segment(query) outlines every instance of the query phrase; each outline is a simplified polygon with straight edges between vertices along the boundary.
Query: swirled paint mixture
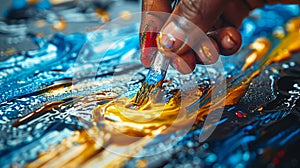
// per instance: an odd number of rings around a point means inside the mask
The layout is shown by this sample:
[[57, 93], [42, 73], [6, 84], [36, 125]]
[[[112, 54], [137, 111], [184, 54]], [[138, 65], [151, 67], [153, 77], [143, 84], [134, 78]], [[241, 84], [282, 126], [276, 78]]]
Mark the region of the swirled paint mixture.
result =
[[[97, 21], [102, 23], [109, 20], [109, 14], [106, 10], [109, 3], [93, 4], [88, 7], [77, 1], [72, 1], [62, 4], [58, 1], [28, 1], [29, 5], [18, 3], [6, 14], [7, 22], [2, 22], [0, 26], [1, 36], [5, 36], [8, 48], [1, 48], [0, 77], [0, 162], [3, 167], [153, 167], [268, 167], [299, 167], [300, 122], [299, 124], [300, 71], [299, 67], [300, 31], [299, 5], [277, 5], [255, 10], [250, 17], [244, 20], [241, 30], [244, 41], [242, 49], [234, 56], [221, 58], [224, 67], [198, 66], [191, 75], [181, 75], [173, 69], [169, 70], [161, 92], [156, 95], [157, 100], [151, 101], [142, 108], [136, 109], [128, 107], [132, 98], [141, 86], [147, 72], [139, 63], [138, 24], [106, 30], [98, 30], [82, 33], [64, 34], [56, 33], [51, 37], [44, 34], [31, 32], [28, 26], [32, 21], [16, 25], [7, 23], [16, 23], [22, 19], [28, 20], [38, 18], [34, 23], [37, 28], [49, 23], [53, 32], [66, 30], [72, 19], [77, 21], [93, 13], [92, 22]], [[217, 120], [212, 114], [222, 108], [222, 117], [214, 123], [216, 130], [204, 141], [199, 141], [199, 137], [207, 127], [214, 125], [205, 125], [205, 120]], [[24, 12], [28, 14], [41, 9], [47, 14], [46, 19], [41, 16], [24, 15], [18, 14]], [[14, 44], [23, 46], [27, 39], [32, 39], [35, 43], [29, 44], [27, 49], [13, 48]], [[52, 17], [55, 13], [50, 9], [61, 9], [66, 13]], [[185, 87], [192, 80], [194, 88]], [[127, 12], [124, 20], [131, 20]], [[12, 38], [16, 36], [25, 37], [21, 39]], [[218, 83], [225, 83], [225, 89]], [[224, 80], [219, 77], [225, 75]], [[115, 43], [119, 39], [124, 39]]]

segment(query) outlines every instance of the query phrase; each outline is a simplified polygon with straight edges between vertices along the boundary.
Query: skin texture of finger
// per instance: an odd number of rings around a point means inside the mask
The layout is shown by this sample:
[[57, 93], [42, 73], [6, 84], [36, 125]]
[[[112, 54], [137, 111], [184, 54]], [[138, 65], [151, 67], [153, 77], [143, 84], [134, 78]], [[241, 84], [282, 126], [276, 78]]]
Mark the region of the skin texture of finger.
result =
[[222, 17], [226, 22], [236, 27], [240, 27], [241, 24], [243, 19], [247, 16], [249, 15], [250, 9], [251, 7], [245, 2], [247, 1], [239, 0], [234, 0], [227, 4], [227, 5], [223, 12]]
[[260, 8], [264, 6], [265, 4], [265, 2], [261, 0], [244, 0], [249, 6], [251, 9], [251, 10], [256, 8]]
[[223, 12], [224, 9], [228, 2], [232, 1], [230, 0], [182, 0], [178, 6], [174, 11], [173, 14], [179, 15], [192, 22], [200, 28], [205, 32], [207, 32], [212, 26], [218, 18]]
[[171, 63], [173, 67], [177, 69], [180, 73], [185, 74], [191, 73], [194, 69], [196, 65], [196, 61], [194, 55], [194, 53], [191, 49], [190, 51], [184, 54], [182, 54], [179, 58], [179, 56], [172, 59], [172, 63]]
[[140, 28], [140, 40], [141, 56], [141, 60], [144, 66], [148, 68], [151, 66], [154, 57], [157, 51], [157, 45], [156, 40], [158, 33], [160, 30], [163, 24], [167, 19], [166, 15], [160, 15], [157, 13], [155, 13], [155, 11], [160, 12], [165, 12], [170, 13], [172, 9], [171, 8], [171, 4], [172, 0], [163, 0], [165, 1], [157, 0], [143, 0], [142, 5], [143, 12], [142, 16], [142, 20]]
[[210, 38], [201, 42], [195, 47], [194, 56], [196, 60], [196, 62], [202, 64], [207, 65], [215, 63], [219, 58], [219, 48], [217, 43], [214, 39]]
[[[195, 66], [195, 64], [212, 64], [216, 62], [218, 60], [219, 56], [219, 47], [216, 41], [212, 38], [207, 38], [208, 41], [202, 41], [201, 49], [200, 50], [200, 45], [196, 45], [196, 47], [190, 48], [189, 46], [185, 46], [189, 48], [185, 53], [179, 55], [175, 53], [170, 53], [168, 56], [172, 58], [172, 62], [171, 65], [180, 72], [184, 74], [190, 73], [194, 70]], [[200, 51], [202, 55], [198, 54]], [[207, 54], [205, 55], [202, 54]]]
[[267, 3], [265, 4], [274, 4], [278, 3], [287, 4], [300, 4], [300, 0], [263, 0]]
[[171, 6], [172, 0], [143, 0], [142, 4], [142, 8], [143, 12], [152, 11], [156, 11], [169, 12], [170, 14], [171, 10]]

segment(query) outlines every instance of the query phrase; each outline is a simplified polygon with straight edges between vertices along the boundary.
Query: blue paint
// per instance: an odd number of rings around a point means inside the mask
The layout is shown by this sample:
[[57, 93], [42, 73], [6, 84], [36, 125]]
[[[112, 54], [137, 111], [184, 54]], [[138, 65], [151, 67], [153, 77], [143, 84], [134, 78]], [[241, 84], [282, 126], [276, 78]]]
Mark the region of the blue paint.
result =
[[[0, 62], [0, 129], [0, 141], [0, 162], [7, 167], [12, 163], [16, 162], [23, 166], [30, 161], [34, 160], [39, 152], [47, 150], [50, 145], [59, 143], [65, 138], [70, 137], [73, 130], [87, 129], [93, 124], [91, 120], [92, 116], [91, 112], [98, 102], [90, 102], [90, 107], [82, 107], [78, 105], [76, 111], [72, 104], [76, 101], [68, 100], [64, 109], [60, 109], [59, 113], [52, 112], [48, 115], [41, 116], [31, 123], [22, 125], [17, 128], [12, 128], [11, 124], [17, 119], [29, 113], [45, 104], [74, 96], [75, 100], [81, 102], [79, 97], [105, 90], [111, 90], [117, 87], [119, 88], [128, 87], [132, 94], [144, 79], [147, 70], [138, 65], [139, 59], [138, 26], [134, 25], [117, 30], [99, 31], [81, 34], [56, 34], [49, 40], [38, 37], [32, 37], [40, 49], [29, 51], [25, 51]], [[178, 167], [185, 163], [193, 164], [194, 167], [248, 167], [256, 163], [260, 164], [260, 157], [268, 158], [268, 150], [275, 152], [278, 148], [283, 149], [299, 138], [300, 129], [298, 123], [290, 119], [291, 107], [281, 106], [269, 113], [263, 113], [254, 112], [241, 121], [234, 117], [234, 111], [242, 111], [241, 107], [245, 108], [245, 104], [238, 105], [226, 108], [220, 121], [216, 122], [219, 127], [211, 139], [204, 143], [199, 143], [198, 138], [203, 126], [201, 121], [195, 124], [191, 130], [175, 144], [170, 143], [172, 138], [176, 138], [176, 134], [180, 134], [180, 130], [170, 135], [159, 135], [150, 143], [144, 147], [145, 152], [161, 147], [171, 147], [167, 154], [163, 153], [146, 158], [150, 165], [163, 160], [167, 167]], [[299, 15], [299, 6], [295, 5], [275, 5], [255, 10], [251, 16], [260, 16], [245, 19], [241, 28], [241, 32], [244, 38], [244, 46], [248, 45], [254, 39], [261, 36], [271, 37], [272, 29], [282, 26], [292, 17]], [[129, 78], [143, 76], [137, 79], [133, 79], [131, 84], [125, 83], [121, 80], [104, 85], [91, 86], [91, 88], [58, 94], [55, 96], [47, 95], [48, 91], [44, 89], [55, 84], [67, 83], [76, 78], [75, 82], [98, 83], [111, 79], [113, 75], [116, 80], [125, 76]], [[238, 61], [242, 58], [237, 56], [232, 61], [224, 62], [225, 73], [228, 75], [228, 79], [233, 78], [230, 84], [237, 84], [246, 77], [241, 70], [241, 65]], [[187, 110], [195, 110], [210, 101], [206, 94]], [[213, 80], [200, 73], [204, 72], [199, 70], [192, 75], [201, 83]], [[164, 77], [160, 74], [145, 78], [151, 84], [156, 83]], [[26, 1], [13, 1], [13, 9], [21, 9], [26, 7]], [[42, 0], [37, 5], [38, 9], [49, 9], [51, 6], [47, 0]], [[127, 162], [135, 166], [135, 160], [140, 158], [133, 158]], [[178, 74], [172, 71], [170, 78], [176, 79]], [[179, 86], [174, 79], [175, 90]], [[286, 120], [290, 125], [285, 125], [281, 123]], [[299, 66], [296, 60], [295, 67]], [[111, 46], [103, 49], [105, 45]], [[246, 52], [240, 56], [246, 56]], [[279, 127], [280, 129], [272, 130]], [[255, 70], [256, 66], [251, 70]]]
[[20, 10], [21, 9], [25, 8], [27, 5], [27, 1], [25, 0], [13, 0], [11, 5], [12, 9]]
[[50, 9], [51, 7], [51, 2], [50, 4], [49, 0], [40, 0], [36, 5], [37, 8], [40, 9], [44, 10], [45, 9]]

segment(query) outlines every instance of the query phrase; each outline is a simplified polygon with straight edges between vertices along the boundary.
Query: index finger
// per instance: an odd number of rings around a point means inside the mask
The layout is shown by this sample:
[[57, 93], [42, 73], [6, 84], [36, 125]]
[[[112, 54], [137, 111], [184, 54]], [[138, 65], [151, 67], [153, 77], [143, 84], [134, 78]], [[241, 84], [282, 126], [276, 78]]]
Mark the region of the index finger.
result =
[[168, 19], [167, 15], [162, 15], [164, 14], [160, 12], [168, 13], [172, 13], [172, 9], [171, 5], [173, 1], [174, 0], [143, 0], [142, 5], [142, 11], [143, 9], [142, 18], [140, 29], [140, 40], [141, 56], [141, 60], [144, 66], [146, 67], [150, 67], [152, 62], [153, 57], [155, 56], [157, 51], [156, 38], [165, 21]]

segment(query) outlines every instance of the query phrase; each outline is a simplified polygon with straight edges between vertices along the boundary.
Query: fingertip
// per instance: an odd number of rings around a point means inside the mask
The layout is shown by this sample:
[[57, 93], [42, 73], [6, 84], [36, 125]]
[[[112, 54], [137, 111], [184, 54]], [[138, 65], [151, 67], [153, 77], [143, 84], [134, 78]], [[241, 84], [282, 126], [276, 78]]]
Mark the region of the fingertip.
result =
[[227, 27], [217, 31], [216, 41], [218, 42], [220, 50], [220, 53], [223, 55], [231, 55], [235, 53], [239, 50], [240, 47], [242, 42], [242, 38], [240, 33], [236, 28], [232, 27]]
[[177, 58], [173, 58], [171, 63], [173, 67], [179, 71], [179, 72], [183, 74], [187, 74], [192, 73], [196, 65], [196, 62], [195, 57], [192, 51], [186, 53], [176, 57]]
[[209, 37], [209, 41], [208, 39], [204, 41], [200, 42], [196, 48], [195, 53], [197, 61], [197, 63], [202, 63], [200, 64], [208, 65], [216, 63], [219, 58], [219, 49], [218, 45], [214, 39], [210, 38]]

